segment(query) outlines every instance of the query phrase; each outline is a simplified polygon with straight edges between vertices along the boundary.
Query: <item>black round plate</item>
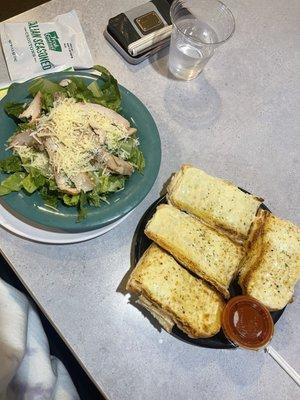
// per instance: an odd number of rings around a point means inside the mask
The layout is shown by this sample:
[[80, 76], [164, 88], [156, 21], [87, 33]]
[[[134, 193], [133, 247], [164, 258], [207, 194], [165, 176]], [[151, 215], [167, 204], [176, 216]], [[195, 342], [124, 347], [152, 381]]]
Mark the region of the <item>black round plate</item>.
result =
[[[142, 217], [137, 227], [135, 234], [133, 246], [134, 248], [134, 265], [135, 265], [152, 242], [144, 233], [145, 227], [148, 221], [151, 219], [155, 212], [158, 205], [167, 203], [166, 197], [164, 194], [149, 207]], [[209, 348], [224, 349], [229, 349], [236, 348], [225, 336], [222, 330], [216, 335], [210, 338], [191, 339], [175, 325], [172, 331], [172, 335], [179, 339], [197, 346]], [[234, 296], [242, 294], [241, 290], [236, 281], [234, 281], [230, 287], [230, 292], [232, 296]], [[284, 310], [284, 309], [271, 313], [274, 323], [278, 321]], [[260, 208], [270, 211], [263, 203]], [[247, 193], [244, 189], [240, 189]]]

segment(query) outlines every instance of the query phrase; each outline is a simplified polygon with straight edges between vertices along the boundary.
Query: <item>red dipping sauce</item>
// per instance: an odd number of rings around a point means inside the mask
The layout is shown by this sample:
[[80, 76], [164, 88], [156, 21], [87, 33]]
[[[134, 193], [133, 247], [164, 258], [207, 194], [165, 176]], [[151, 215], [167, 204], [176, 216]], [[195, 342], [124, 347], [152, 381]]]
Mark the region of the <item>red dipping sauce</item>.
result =
[[254, 350], [258, 350], [267, 346], [273, 336], [274, 328], [274, 324], [271, 315], [267, 308], [254, 298], [242, 295], [232, 298], [227, 304], [223, 312], [222, 319], [222, 327], [225, 335], [234, 345], [248, 349]]

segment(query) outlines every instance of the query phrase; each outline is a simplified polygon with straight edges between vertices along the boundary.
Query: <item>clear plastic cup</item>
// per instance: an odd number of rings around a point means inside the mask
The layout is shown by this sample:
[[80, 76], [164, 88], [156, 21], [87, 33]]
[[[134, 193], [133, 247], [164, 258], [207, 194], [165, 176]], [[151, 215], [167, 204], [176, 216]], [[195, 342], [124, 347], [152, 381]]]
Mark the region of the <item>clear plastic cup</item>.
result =
[[227, 41], [233, 34], [235, 27], [235, 21], [232, 13], [226, 5], [217, 0], [174, 0], [171, 7], [170, 12], [171, 19], [173, 26], [171, 38], [169, 57], [169, 69], [172, 74], [179, 79], [188, 80], [196, 78], [203, 69], [205, 65], [212, 56], [216, 48]]

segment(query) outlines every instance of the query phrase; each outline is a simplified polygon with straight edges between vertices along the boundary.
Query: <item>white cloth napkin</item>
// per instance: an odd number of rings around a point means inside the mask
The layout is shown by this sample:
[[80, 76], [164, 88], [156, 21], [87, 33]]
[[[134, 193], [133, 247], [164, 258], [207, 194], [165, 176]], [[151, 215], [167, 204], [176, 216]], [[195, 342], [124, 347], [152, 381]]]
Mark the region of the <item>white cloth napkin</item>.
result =
[[61, 361], [50, 355], [48, 341], [39, 318], [36, 312], [26, 297], [17, 290], [0, 279], [0, 400], [80, 400], [80, 399], [68, 373]]

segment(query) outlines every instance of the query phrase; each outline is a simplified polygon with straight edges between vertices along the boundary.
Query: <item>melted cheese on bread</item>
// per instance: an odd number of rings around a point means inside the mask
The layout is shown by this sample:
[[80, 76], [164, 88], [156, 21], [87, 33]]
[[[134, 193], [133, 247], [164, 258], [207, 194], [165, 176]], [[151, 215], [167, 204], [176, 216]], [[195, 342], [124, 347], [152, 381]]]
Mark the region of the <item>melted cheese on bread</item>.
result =
[[147, 225], [144, 233], [151, 239], [174, 256], [178, 261], [197, 275], [213, 285], [227, 298], [229, 297], [229, 286], [233, 278], [236, 276], [240, 262], [243, 256], [243, 250], [242, 246], [232, 241], [227, 237], [206, 225], [196, 218], [189, 215], [181, 211], [170, 205], [165, 204], [158, 207], [154, 215]]
[[202, 280], [194, 277], [175, 261], [173, 257], [153, 243], [144, 254], [131, 274], [126, 289], [133, 293], [140, 295], [140, 303], [147, 308], [158, 321], [170, 332], [174, 323], [188, 335], [193, 338], [208, 337], [215, 335], [221, 328], [221, 315], [225, 304], [221, 296], [215, 290]]
[[262, 201], [263, 200], [249, 194], [245, 193], [231, 183], [209, 175], [197, 168], [184, 164], [174, 177], [168, 187], [168, 200], [172, 205], [197, 217], [203, 220], [212, 226], [224, 230], [228, 235], [237, 240], [246, 240], [251, 224]]

